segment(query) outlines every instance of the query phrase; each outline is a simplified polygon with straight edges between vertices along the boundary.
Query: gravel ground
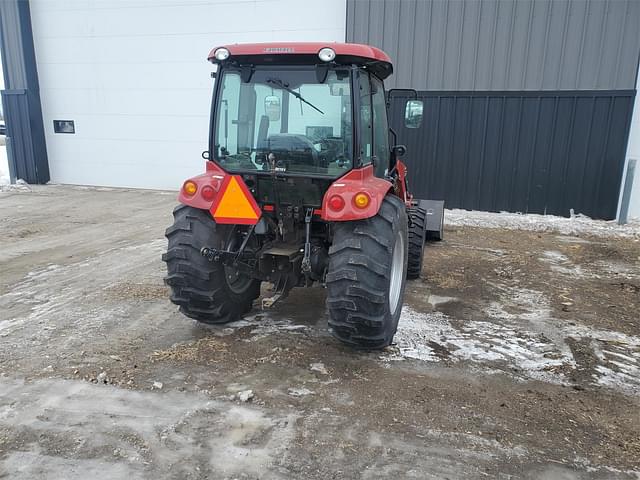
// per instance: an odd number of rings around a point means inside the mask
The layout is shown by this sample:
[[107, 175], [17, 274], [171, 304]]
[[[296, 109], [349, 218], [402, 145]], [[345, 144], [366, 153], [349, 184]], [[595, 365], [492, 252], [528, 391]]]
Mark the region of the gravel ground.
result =
[[453, 213], [443, 242], [428, 245], [422, 279], [409, 284], [395, 345], [381, 352], [356, 352], [337, 343], [328, 333], [322, 288], [298, 290], [271, 311], [252, 310], [243, 320], [218, 328], [203, 327], [180, 315], [168, 300], [160, 257], [165, 247], [164, 228], [170, 224], [175, 193], [95, 188], [48, 186], [0, 193], [0, 478], [23, 479], [55, 478], [74, 479], [161, 478], [254, 479], [431, 478], [638, 479], [640, 468], [640, 242], [633, 230], [615, 231], [612, 225], [580, 219], [580, 229], [568, 230], [548, 225], [566, 223], [520, 216], [517, 221], [547, 227], [518, 229], [499, 215]]

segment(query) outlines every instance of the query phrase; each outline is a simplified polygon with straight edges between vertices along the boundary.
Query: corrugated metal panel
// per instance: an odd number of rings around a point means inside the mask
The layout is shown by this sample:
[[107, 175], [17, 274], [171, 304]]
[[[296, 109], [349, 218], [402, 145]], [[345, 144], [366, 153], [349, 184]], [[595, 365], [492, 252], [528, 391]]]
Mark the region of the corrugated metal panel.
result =
[[630, 121], [635, 91], [617, 91], [529, 92], [418, 92], [424, 103], [424, 117], [420, 128], [411, 129], [404, 126], [405, 94], [391, 95], [390, 122], [397, 133], [400, 143], [407, 145], [408, 153], [405, 160], [410, 170], [410, 188], [417, 197], [446, 201], [447, 207], [489, 211], [504, 211], [569, 215], [570, 209], [596, 218], [609, 219], [615, 218]]
[[347, 40], [371, 44], [383, 48], [394, 60], [396, 72], [387, 85], [422, 90], [549, 90], [634, 89], [640, 49], [640, 1], [633, 0], [347, 0]]
[[[21, 26], [19, 16], [19, 10], [16, 2], [0, 2], [0, 44], [2, 48], [3, 73], [5, 82], [5, 87], [9, 89], [18, 88], [23, 88], [26, 84], [26, 72], [21, 57], [23, 48], [20, 33]], [[12, 48], [6, 48], [9, 41]]]
[[2, 91], [2, 99], [7, 130], [7, 139], [10, 173], [12, 179], [23, 179], [30, 183], [47, 183], [50, 178], [45, 140], [31, 25], [29, 5], [28, 0], [2, 0], [0, 4], [0, 43], [5, 83], [8, 90]]

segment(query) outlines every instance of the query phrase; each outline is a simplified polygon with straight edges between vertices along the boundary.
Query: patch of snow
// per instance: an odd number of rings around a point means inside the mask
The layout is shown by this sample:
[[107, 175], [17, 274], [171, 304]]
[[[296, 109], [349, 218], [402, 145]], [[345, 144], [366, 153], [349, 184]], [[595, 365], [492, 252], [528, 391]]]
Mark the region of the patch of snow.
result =
[[510, 371], [515, 367], [517, 375], [558, 384], [568, 384], [566, 374], [579, 367], [566, 339], [586, 340], [600, 361], [593, 373], [594, 383], [616, 389], [632, 395], [640, 395], [640, 338], [613, 331], [600, 330], [583, 325], [571, 325], [564, 321], [553, 318], [549, 300], [543, 293], [523, 288], [499, 287], [503, 290], [501, 303], [493, 302], [485, 309], [486, 319], [463, 322], [459, 322], [439, 312], [417, 312], [409, 306], [404, 306], [395, 338], [396, 347], [379, 357], [385, 361], [412, 359], [428, 362], [446, 361], [452, 363], [466, 361], [481, 365], [483, 372]]
[[326, 368], [326, 367], [323, 362], [319, 362], [317, 363], [311, 363], [310, 365], [310, 369], [311, 371], [315, 371], [319, 373], [324, 375], [328, 375], [329, 373]]
[[430, 294], [427, 300], [427, 302], [433, 306], [433, 307], [437, 307], [437, 306], [455, 301], [459, 300], [455, 297], [441, 296]]
[[592, 265], [593, 269], [609, 275], [619, 276], [628, 279], [640, 279], [640, 264], [632, 265], [617, 261], [607, 260], [595, 260]]
[[564, 263], [569, 261], [569, 258], [565, 255], [558, 251], [547, 251], [543, 252], [543, 260], [547, 261], [551, 263]]
[[314, 394], [314, 392], [304, 387], [299, 387], [301, 388], [289, 388], [288, 390], [288, 394], [295, 397], [300, 397]]
[[579, 278], [592, 278], [596, 279], [615, 276], [627, 279], [636, 279], [640, 278], [640, 265], [636, 266], [635, 265], [611, 260], [597, 260], [589, 263], [583, 266], [579, 265], [574, 265], [568, 257], [560, 252], [554, 251], [547, 251], [543, 253], [543, 256], [538, 260], [549, 265], [552, 271], [561, 274]]
[[9, 169], [7, 153], [6, 146], [2, 145], [0, 148], [0, 185], [9, 185], [10, 183]]
[[558, 251], [545, 251], [540, 259], [538, 260], [549, 265], [551, 270], [558, 273], [575, 277], [584, 277], [589, 276], [593, 277], [594, 275], [586, 273], [580, 265], [574, 265], [567, 256]]
[[254, 398], [254, 394], [253, 390], [249, 389], [249, 390], [242, 391], [237, 394], [237, 396], [238, 400], [244, 403], [245, 403]]
[[584, 234], [605, 237], [625, 237], [640, 238], [640, 221], [635, 220], [625, 225], [619, 225], [614, 221], [595, 220], [580, 214], [568, 218], [548, 215], [511, 213], [503, 212], [497, 213], [489, 212], [470, 211], [455, 209], [445, 211], [445, 224], [452, 226], [467, 226], [487, 228], [500, 228], [512, 230], [522, 230], [542, 232], [556, 232], [566, 235], [579, 235]]
[[[66, 456], [56, 456], [34, 444], [26, 444], [25, 448], [10, 452], [3, 456], [2, 470], [21, 473], [16, 478], [143, 478], [151, 471], [139, 459], [141, 444], [153, 462], [154, 472], [170, 472], [178, 468], [178, 477], [185, 477], [182, 465], [198, 465], [204, 458], [217, 478], [278, 478], [278, 462], [293, 449], [300, 413], [289, 410], [284, 414], [278, 414], [244, 404], [233, 405], [219, 401], [211, 401], [206, 394], [165, 391], [160, 395], [149, 391], [143, 392], [60, 379], [27, 381], [0, 378], [0, 416], [3, 420], [2, 428], [20, 432], [24, 425], [38, 425], [39, 432], [47, 438], [55, 438], [61, 445], [75, 445], [76, 439], [83, 439], [82, 448], [89, 452], [98, 452], [97, 458], [80, 456], [71, 463]], [[121, 458], [103, 461], [102, 451], [116, 451]], [[44, 411], [48, 421], [42, 421]]]
[[395, 338], [401, 357], [435, 362], [445, 359], [452, 362], [465, 360], [477, 363], [502, 364], [518, 367], [527, 377], [545, 380], [561, 384], [564, 380], [549, 373], [553, 368], [558, 368], [573, 361], [569, 354], [559, 351], [553, 343], [540, 334], [526, 329], [508, 326], [489, 321], [476, 321], [466, 322], [463, 327], [457, 328], [441, 313], [419, 313], [408, 306], [404, 306]]
[[227, 324], [225, 328], [218, 332], [217, 335], [224, 336], [233, 334], [237, 329], [251, 327], [251, 337], [245, 341], [255, 341], [260, 340], [274, 334], [285, 332], [296, 334], [301, 334], [309, 332], [310, 326], [295, 324], [288, 318], [279, 318], [275, 319], [268, 313], [261, 312], [253, 315], [249, 315], [237, 321]]
[[0, 192], [31, 192], [32, 190], [30, 186], [27, 182], [22, 179], [18, 179], [15, 184], [9, 184], [9, 181], [5, 184], [0, 183]]

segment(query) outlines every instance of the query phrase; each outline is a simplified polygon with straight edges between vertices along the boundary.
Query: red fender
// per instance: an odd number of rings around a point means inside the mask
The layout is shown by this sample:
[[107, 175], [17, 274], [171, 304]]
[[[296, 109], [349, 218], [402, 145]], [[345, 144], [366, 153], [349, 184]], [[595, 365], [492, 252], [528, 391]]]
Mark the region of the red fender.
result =
[[[383, 199], [392, 188], [392, 184], [388, 181], [374, 176], [373, 165], [368, 165], [362, 168], [352, 170], [331, 184], [323, 198], [321, 218], [326, 221], [350, 221], [370, 218], [377, 214], [382, 204]], [[359, 208], [354, 203], [354, 197], [361, 192], [369, 196], [371, 202], [364, 208]], [[344, 201], [344, 206], [338, 211], [332, 210], [329, 205], [329, 200], [335, 196], [340, 196]]]
[[397, 160], [396, 166], [397, 174], [396, 181], [394, 185], [394, 189], [396, 194], [400, 199], [404, 201], [407, 206], [411, 206], [411, 201], [413, 197], [409, 192], [407, 186], [407, 168], [405, 164], [401, 161]]

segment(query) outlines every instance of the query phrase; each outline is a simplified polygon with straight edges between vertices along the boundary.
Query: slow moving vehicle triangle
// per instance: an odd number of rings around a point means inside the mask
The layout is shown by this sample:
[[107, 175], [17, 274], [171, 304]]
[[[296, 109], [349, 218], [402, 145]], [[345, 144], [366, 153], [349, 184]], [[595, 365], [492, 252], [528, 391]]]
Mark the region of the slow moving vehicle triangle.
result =
[[241, 224], [252, 225], [257, 223], [261, 215], [260, 209], [242, 179], [234, 175], [226, 177], [221, 187], [220, 191], [211, 207], [210, 211], [216, 222], [222, 224]]

